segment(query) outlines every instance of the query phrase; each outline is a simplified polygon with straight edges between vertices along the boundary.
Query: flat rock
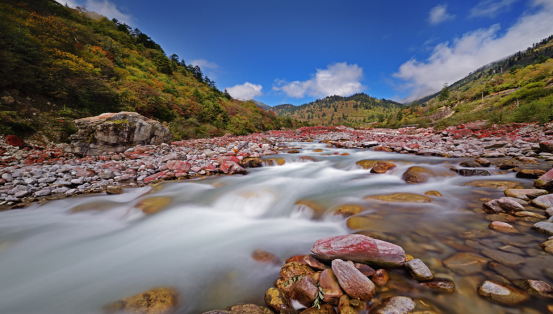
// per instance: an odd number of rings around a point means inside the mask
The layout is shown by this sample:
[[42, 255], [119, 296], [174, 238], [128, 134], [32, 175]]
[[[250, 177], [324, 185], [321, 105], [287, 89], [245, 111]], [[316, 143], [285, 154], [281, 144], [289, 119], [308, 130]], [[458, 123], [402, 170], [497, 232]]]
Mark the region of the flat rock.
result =
[[553, 288], [548, 284], [542, 281], [538, 280], [519, 279], [513, 281], [513, 284], [519, 288], [530, 293], [531, 294], [538, 295], [549, 298], [553, 298]]
[[282, 311], [286, 313], [286, 311], [290, 311], [294, 310], [293, 308], [284, 294], [283, 291], [277, 288], [272, 287], [267, 290], [265, 294], [264, 299], [265, 302], [268, 307], [278, 313]]
[[521, 233], [515, 228], [511, 225], [507, 223], [498, 221], [493, 221], [493, 222], [489, 224], [489, 228], [496, 231], [504, 233], [519, 234]]
[[523, 291], [511, 286], [503, 284], [493, 281], [487, 280], [480, 285], [477, 290], [480, 295], [495, 303], [507, 305], [515, 305], [519, 303], [523, 302], [529, 299], [528, 295]]
[[489, 259], [477, 254], [471, 253], [461, 252], [463, 253], [457, 253], [443, 261], [444, 265], [451, 270], [456, 273], [463, 276], [481, 273], [485, 265], [490, 261]]
[[436, 171], [436, 170], [418, 166], [412, 166], [401, 176], [407, 183], [414, 184], [426, 183], [431, 178], [439, 176], [451, 176], [455, 175], [448, 171]]
[[525, 259], [519, 255], [500, 251], [491, 249], [485, 249], [480, 252], [484, 255], [501, 264], [511, 268], [518, 268], [525, 264]]
[[332, 269], [326, 269], [321, 272], [319, 279], [319, 285], [322, 289], [324, 294], [323, 301], [332, 305], [337, 306], [340, 298], [343, 294], [339, 283]]
[[492, 200], [487, 202], [483, 204], [483, 209], [488, 213], [495, 214], [499, 213], [504, 212], [510, 213], [518, 211], [525, 211], [524, 207], [516, 199], [508, 197], [503, 197], [501, 198]]
[[307, 307], [310, 307], [317, 296], [318, 296], [319, 290], [312, 278], [306, 276], [297, 282], [293, 284], [290, 294], [290, 298], [297, 301], [301, 304]]
[[456, 171], [459, 175], [464, 176], [488, 176], [492, 175], [488, 172], [490, 171], [479, 169], [456, 169]]
[[373, 195], [365, 197], [365, 199], [376, 200], [387, 202], [401, 202], [422, 203], [428, 203], [433, 201], [430, 197], [423, 195], [411, 193], [393, 193], [395, 194], [379, 195]]
[[548, 194], [547, 190], [539, 189], [508, 189], [504, 191], [504, 192], [506, 196], [519, 198], [523, 199], [534, 198], [544, 195]]
[[379, 162], [375, 163], [370, 172], [373, 173], [381, 174], [386, 172], [390, 169], [394, 168], [397, 166], [395, 164], [381, 161], [377, 161]]
[[553, 169], [551, 169], [545, 174], [540, 177], [534, 182], [534, 186], [539, 189], [544, 189], [549, 191], [553, 191]]
[[405, 263], [404, 265], [410, 272], [413, 278], [418, 281], [430, 281], [434, 279], [434, 275], [433, 274], [427, 266], [419, 259], [414, 259], [410, 261]]
[[343, 259], [361, 263], [383, 267], [395, 267], [402, 266], [405, 260], [405, 252], [401, 247], [391, 243], [379, 240], [360, 234], [345, 235], [325, 238], [316, 241], [312, 248], [311, 252], [318, 257], [326, 260]]
[[114, 313], [125, 313], [148, 314], [168, 314], [173, 313], [177, 304], [178, 296], [177, 290], [171, 287], [160, 287], [134, 296], [123, 299], [107, 305], [102, 308], [103, 312], [111, 314]]
[[518, 172], [517, 171], [516, 177], [521, 178], [536, 179], [540, 177], [546, 173], [546, 171], [545, 170], [535, 169], [523, 169]]
[[465, 185], [473, 186], [477, 187], [495, 189], [505, 190], [508, 189], [512, 189], [519, 185], [519, 182], [513, 181], [494, 181], [488, 180], [486, 181], [473, 181], [468, 183], [462, 184]]
[[553, 207], [553, 194], [549, 194], [547, 195], [543, 195], [536, 198], [531, 201], [531, 204], [540, 208], [546, 209], [552, 207]]
[[537, 232], [548, 236], [553, 236], [553, 223], [549, 222], [548, 222], [543, 221], [535, 223], [532, 227], [532, 229]]
[[455, 290], [455, 283], [452, 281], [448, 279], [442, 278], [435, 278], [434, 280], [427, 282], [422, 282], [421, 285], [425, 287], [429, 288], [433, 291], [441, 293], [447, 293], [449, 294], [454, 292]]
[[356, 269], [354, 265], [343, 261], [340, 259], [336, 259], [332, 261], [332, 269], [337, 278], [340, 285], [346, 294], [352, 298], [357, 298], [364, 301], [370, 301], [374, 295], [376, 291], [374, 283], [367, 277], [363, 275], [360, 271]]

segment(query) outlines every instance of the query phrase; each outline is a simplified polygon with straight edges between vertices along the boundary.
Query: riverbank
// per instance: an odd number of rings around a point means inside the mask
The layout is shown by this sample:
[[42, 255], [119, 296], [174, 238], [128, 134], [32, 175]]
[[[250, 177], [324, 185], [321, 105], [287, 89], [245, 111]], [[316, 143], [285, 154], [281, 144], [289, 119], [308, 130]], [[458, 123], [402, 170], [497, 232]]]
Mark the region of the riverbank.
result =
[[[417, 128], [357, 130], [344, 127], [311, 127], [295, 130], [273, 131], [242, 136], [228, 136], [215, 138], [180, 141], [159, 145], [137, 146], [120, 153], [106, 153], [100, 156], [89, 156], [81, 158], [67, 152], [67, 144], [50, 144], [44, 145], [33, 143], [15, 146], [0, 140], [0, 153], [3, 157], [0, 162], [0, 206], [21, 208], [30, 203], [45, 198], [54, 199], [89, 193], [120, 193], [122, 187], [136, 187], [164, 180], [185, 179], [222, 174], [246, 173], [245, 168], [263, 166], [259, 157], [284, 153], [298, 153], [296, 149], [287, 146], [287, 142], [317, 141], [326, 143], [331, 147], [354, 149], [359, 148], [373, 148], [380, 151], [443, 157], [512, 157], [524, 162], [535, 163], [537, 159], [553, 161], [553, 123], [542, 126], [535, 124], [517, 124], [484, 128], [484, 123], [473, 123], [439, 131], [432, 128]], [[275, 159], [274, 165], [280, 162]]]

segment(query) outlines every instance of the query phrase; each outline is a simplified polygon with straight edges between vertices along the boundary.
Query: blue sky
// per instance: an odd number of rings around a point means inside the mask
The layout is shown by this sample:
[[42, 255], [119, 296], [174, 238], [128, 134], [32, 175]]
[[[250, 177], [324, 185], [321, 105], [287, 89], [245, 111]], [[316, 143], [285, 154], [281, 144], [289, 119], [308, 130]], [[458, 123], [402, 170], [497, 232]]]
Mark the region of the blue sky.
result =
[[153, 1], [131, 0], [56, 0], [71, 6], [86, 4], [89, 9], [137, 27], [161, 45], [168, 55], [175, 53], [186, 62], [198, 64], [222, 91], [225, 87], [236, 98], [247, 99], [254, 98], [272, 106], [285, 103], [298, 105], [330, 95], [350, 95], [361, 91], [378, 98], [409, 101], [439, 90], [444, 83], [452, 83], [479, 67], [523, 49], [553, 33], [553, 0], [414, 1], [408, 0], [375, 1], [363, 0], [256, 0]]

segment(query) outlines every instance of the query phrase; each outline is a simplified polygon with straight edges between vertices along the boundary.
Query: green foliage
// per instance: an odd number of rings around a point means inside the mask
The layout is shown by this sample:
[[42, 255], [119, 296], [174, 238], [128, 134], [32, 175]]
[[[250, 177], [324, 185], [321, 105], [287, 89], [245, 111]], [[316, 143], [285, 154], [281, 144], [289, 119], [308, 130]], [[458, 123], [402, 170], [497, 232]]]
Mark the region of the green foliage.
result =
[[538, 122], [545, 123], [549, 122], [553, 120], [553, 95], [545, 98], [538, 100], [533, 101], [526, 105], [517, 107], [513, 115], [513, 120], [516, 122]]
[[313, 308], [317, 307], [316, 308], [320, 309], [320, 305], [324, 298], [325, 293], [324, 292], [322, 288], [322, 286], [321, 288], [318, 282], [316, 285], [318, 289], [318, 292], [313, 302], [312, 306]]
[[[69, 118], [80, 118], [107, 112], [134, 111], [169, 124], [176, 138], [193, 138], [220, 135], [227, 133], [244, 134], [280, 128], [282, 124], [275, 114], [258, 108], [255, 104], [245, 104], [233, 99], [228, 93], [219, 91], [213, 81], [203, 74], [199, 66], [186, 65], [175, 53], [169, 58], [154, 40], [142, 32], [116, 20], [109, 20], [83, 7], [72, 9], [51, 0], [5, 0], [0, 3], [0, 92], [13, 91], [47, 100], [58, 105], [57, 116]], [[36, 106], [44, 121], [55, 121], [55, 113], [45, 107]], [[2, 121], [2, 130], [25, 129], [22, 125], [13, 124], [23, 119], [18, 116], [13, 122]], [[294, 127], [299, 124], [294, 121], [287, 126]], [[45, 124], [40, 131], [47, 132]]]
[[444, 101], [448, 99], [449, 99], [450, 95], [450, 89], [447, 83], [445, 83], [438, 97], [439, 102], [440, 101]]

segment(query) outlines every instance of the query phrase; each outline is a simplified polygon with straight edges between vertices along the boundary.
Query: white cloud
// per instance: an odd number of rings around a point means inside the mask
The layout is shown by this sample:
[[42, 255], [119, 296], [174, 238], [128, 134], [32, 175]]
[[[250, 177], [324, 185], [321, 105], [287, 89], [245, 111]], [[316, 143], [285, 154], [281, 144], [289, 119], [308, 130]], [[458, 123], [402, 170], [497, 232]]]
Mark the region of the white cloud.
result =
[[445, 4], [443, 5], [438, 5], [432, 8], [429, 13], [429, 20], [431, 24], [436, 25], [448, 20], [452, 19], [456, 16], [448, 13], [447, 12], [447, 5]]
[[453, 43], [445, 42], [435, 46], [429, 58], [423, 62], [415, 59], [411, 59], [400, 66], [399, 71], [392, 75], [404, 81], [397, 87], [404, 91], [409, 91], [409, 96], [404, 100], [408, 101], [416, 99], [440, 90], [445, 82], [453, 83], [480, 67], [484, 65], [525, 49], [533, 44], [553, 34], [553, 0], [536, 0], [532, 3], [541, 10], [536, 13], [524, 15], [500, 37], [497, 33], [501, 29], [498, 23], [486, 29], [481, 29], [464, 34], [461, 38], [456, 38]]
[[317, 69], [316, 75], [312, 75], [311, 79], [304, 81], [296, 81], [288, 83], [281, 80], [276, 80], [277, 86], [273, 86], [273, 90], [284, 92], [287, 96], [295, 98], [302, 98], [306, 95], [314, 97], [324, 97], [332, 95], [338, 95], [342, 96], [349, 95], [359, 92], [367, 88], [360, 83], [363, 77], [363, 69], [356, 64], [349, 65], [345, 63], [335, 63], [327, 66], [327, 69]]
[[474, 7], [471, 11], [470, 17], [479, 17], [486, 16], [493, 17], [497, 14], [504, 9], [508, 9], [511, 5], [520, 0], [484, 0]]
[[236, 86], [225, 88], [228, 92], [233, 98], [241, 100], [250, 100], [257, 96], [263, 95], [262, 91], [262, 85], [257, 85], [247, 82], [245, 84], [239, 85], [234, 85]]
[[199, 68], [206, 69], [216, 69], [220, 67], [214, 62], [211, 62], [207, 60], [203, 59], [196, 59], [191, 61], [190, 60], [190, 64], [195, 66], [197, 65], [201, 67]]
[[133, 17], [130, 14], [124, 13], [113, 3], [107, 0], [88, 0], [84, 1], [68, 0], [55, 0], [59, 3], [66, 5], [65, 4], [73, 8], [79, 5], [86, 5], [88, 11], [93, 11], [109, 18], [115, 18], [121, 22], [129, 24], [133, 21]]

